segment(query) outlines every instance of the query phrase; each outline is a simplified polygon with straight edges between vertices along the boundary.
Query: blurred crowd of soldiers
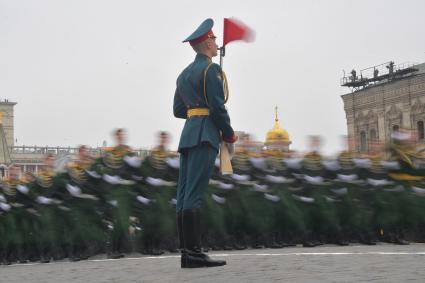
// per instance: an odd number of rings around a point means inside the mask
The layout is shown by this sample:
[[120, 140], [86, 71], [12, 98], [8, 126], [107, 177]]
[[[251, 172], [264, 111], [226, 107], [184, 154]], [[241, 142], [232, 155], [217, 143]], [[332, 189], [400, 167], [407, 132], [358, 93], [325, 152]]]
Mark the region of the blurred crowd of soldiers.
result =
[[[242, 136], [232, 160], [234, 174], [220, 175], [218, 161], [203, 206], [203, 249], [223, 250], [253, 248], [278, 248], [300, 244], [311, 247], [325, 243], [344, 245], [351, 243], [375, 244], [380, 241], [402, 244], [425, 240], [425, 165], [409, 132], [395, 132], [391, 144], [372, 147], [366, 156], [344, 150], [334, 159], [324, 158], [320, 152], [320, 137], [310, 137], [311, 151], [304, 155], [272, 149], [254, 152], [250, 150], [249, 135]], [[166, 132], [160, 132], [158, 146], [144, 159], [139, 158], [126, 143], [125, 130], [117, 129], [114, 133], [116, 146], [104, 150], [102, 156], [93, 159], [86, 146], [80, 146], [78, 158], [69, 163], [64, 172], [57, 172], [54, 167], [55, 159], [52, 155], [45, 156], [45, 170], [37, 175], [20, 172], [20, 167], [12, 164], [8, 179], [2, 181], [0, 191], [0, 262], [4, 264], [33, 261], [47, 262], [67, 258], [73, 261], [81, 260], [100, 253], [107, 253], [109, 258], [119, 258], [132, 251], [159, 256], [165, 251], [177, 252], [179, 248], [175, 221], [176, 187], [179, 171], [179, 156], [166, 148], [169, 136]]]

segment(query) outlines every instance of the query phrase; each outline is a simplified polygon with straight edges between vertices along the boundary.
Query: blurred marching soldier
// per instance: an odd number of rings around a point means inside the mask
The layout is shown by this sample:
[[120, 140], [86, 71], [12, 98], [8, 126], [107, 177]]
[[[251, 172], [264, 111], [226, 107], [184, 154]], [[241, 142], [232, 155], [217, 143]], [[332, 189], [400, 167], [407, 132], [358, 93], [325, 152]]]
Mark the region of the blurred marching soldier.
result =
[[126, 134], [124, 129], [121, 128], [114, 130], [113, 137], [117, 146], [110, 148], [106, 148], [101, 159], [102, 163], [101, 168], [106, 198], [107, 214], [111, 222], [109, 226], [111, 230], [108, 254], [108, 258], [119, 258], [124, 256], [123, 252], [128, 251], [128, 247], [131, 204], [131, 189], [135, 182], [131, 179], [132, 167], [130, 164], [139, 163], [132, 149], [126, 143]]
[[215, 250], [227, 250], [232, 249], [229, 245], [229, 238], [227, 225], [229, 221], [231, 221], [232, 215], [228, 213], [228, 206], [234, 206], [234, 202], [230, 204], [227, 198], [231, 190], [235, 189], [234, 184], [230, 183], [228, 179], [223, 180], [220, 170], [219, 159], [217, 158], [213, 172], [208, 187], [208, 192], [202, 205], [202, 210], [201, 212], [203, 216], [202, 227], [203, 244], [204, 248]]
[[288, 155], [283, 161], [285, 167], [285, 171], [284, 177], [292, 182], [288, 187], [288, 200], [284, 202], [288, 207], [288, 224], [290, 230], [286, 233], [289, 237], [290, 244], [294, 244], [298, 243], [298, 239], [305, 247], [312, 247], [316, 245], [308, 239], [309, 233], [306, 218], [305, 216], [307, 212], [304, 208], [306, 206], [310, 206], [315, 200], [306, 196], [302, 186], [303, 182], [302, 165], [303, 158], [299, 157], [293, 152], [288, 154]]
[[178, 154], [169, 150], [170, 134], [164, 131], [163, 131], [158, 134], [158, 146], [153, 149], [152, 156], [157, 158], [157, 160], [161, 160], [166, 162], [166, 168], [161, 178], [165, 181], [164, 186], [162, 186], [160, 192], [162, 198], [164, 201], [162, 222], [164, 234], [164, 248], [171, 252], [177, 252], [178, 243], [177, 242], [177, 230], [175, 218], [177, 200], [176, 199], [177, 192], [176, 187], [178, 180], [180, 162]]
[[78, 158], [67, 165], [67, 181], [65, 185], [67, 193], [68, 191], [66, 202], [70, 209], [70, 215], [72, 224], [72, 228], [69, 232], [69, 238], [70, 238], [68, 254], [71, 261], [76, 261], [88, 258], [89, 254], [88, 249], [91, 247], [98, 247], [104, 241], [103, 232], [99, 208], [99, 198], [95, 196], [96, 192], [93, 188], [93, 184], [98, 184], [96, 176], [90, 175], [90, 171], [94, 161], [90, 155], [87, 147], [83, 145], [78, 148]]
[[[245, 237], [249, 236], [247, 240], [253, 248], [263, 248], [266, 244], [266, 234], [269, 226], [267, 221], [269, 210], [267, 210], [267, 204], [264, 195], [268, 188], [264, 184], [258, 185], [256, 184], [262, 180], [261, 176], [265, 173], [252, 164], [257, 164], [251, 161], [260, 159], [264, 162], [263, 156], [253, 155], [246, 150], [250, 143], [245, 135], [241, 141], [241, 145], [236, 152], [232, 162], [234, 165], [234, 174], [230, 176], [237, 189], [232, 195], [233, 199], [231, 199], [229, 207], [232, 211], [233, 216], [232, 221], [239, 224], [243, 229], [241, 237]], [[236, 210], [238, 207], [233, 208], [233, 203], [238, 203], [244, 214], [238, 214]], [[240, 219], [237, 217], [243, 217]]]
[[59, 205], [63, 203], [60, 197], [61, 193], [59, 189], [63, 185], [60, 178], [54, 170], [55, 157], [49, 153], [45, 158], [44, 162], [44, 166], [41, 172], [36, 176], [34, 184], [34, 192], [36, 196], [37, 210], [41, 215], [40, 218], [40, 230], [37, 237], [39, 243], [42, 263], [48, 263], [52, 256], [54, 260], [64, 258], [63, 244], [64, 246], [64, 236], [63, 229], [64, 219], [60, 219], [63, 214], [59, 209]]
[[8, 203], [7, 198], [2, 187], [0, 193], [0, 238], [1, 236], [0, 245], [0, 264], [4, 264], [7, 265], [11, 264], [14, 260], [14, 245], [13, 240], [15, 232], [15, 225], [12, 213], [10, 213], [12, 206]]
[[[332, 187], [329, 191], [327, 198], [332, 200], [336, 213], [336, 225], [337, 231], [335, 231], [337, 237], [336, 244], [341, 245], [349, 245], [348, 241], [352, 235], [351, 226], [350, 224], [351, 216], [356, 214], [355, 207], [353, 203], [354, 198], [353, 195], [357, 194], [358, 187], [361, 182], [360, 178], [356, 173], [356, 168], [353, 161], [354, 153], [346, 149], [339, 153], [335, 161], [329, 161], [324, 163], [327, 170], [327, 175], [332, 181]], [[348, 148], [348, 141], [346, 137], [343, 138], [344, 147]]]
[[[346, 172], [338, 176], [336, 183], [337, 187], [334, 192], [342, 196], [344, 208], [340, 216], [343, 221], [346, 220], [350, 230], [351, 240], [358, 241], [363, 244], [372, 245], [376, 245], [376, 212], [374, 207], [376, 202], [376, 193], [377, 189], [371, 184], [379, 184], [379, 182], [373, 182], [373, 177], [381, 179], [380, 170], [376, 163], [372, 169], [372, 160], [382, 158], [382, 149], [379, 142], [369, 144], [370, 148], [369, 155], [346, 152], [342, 152], [339, 157], [342, 172]], [[352, 175], [355, 177], [343, 176], [343, 175]], [[352, 172], [351, 165], [355, 165]]]
[[[285, 234], [290, 231], [292, 222], [295, 219], [291, 219], [292, 215], [289, 211], [292, 207], [289, 202], [289, 186], [294, 180], [288, 176], [288, 172], [283, 161], [286, 156], [287, 158], [287, 153], [276, 149], [268, 149], [264, 152], [266, 164], [266, 170], [263, 170], [263, 179], [260, 184], [253, 185], [256, 189], [262, 185], [268, 190], [263, 192], [263, 196], [268, 213], [267, 223], [266, 247], [273, 248], [281, 248], [290, 245], [283, 241]], [[286, 235], [286, 240], [289, 240], [289, 235]]]
[[10, 206], [10, 210], [6, 212], [5, 219], [6, 227], [5, 234], [3, 239], [6, 243], [5, 248], [5, 262], [8, 263], [16, 259], [21, 263], [25, 263], [31, 257], [32, 260], [37, 257], [37, 251], [33, 251], [36, 245], [33, 230], [34, 229], [33, 222], [34, 215], [29, 212], [30, 211], [34, 212], [32, 205], [33, 200], [30, 195], [29, 189], [25, 185], [20, 179], [20, 168], [13, 164], [9, 167], [9, 179], [3, 180], [0, 184], [5, 201]]
[[7, 212], [10, 211], [11, 207], [7, 202], [6, 198], [4, 196], [2, 191], [0, 191], [0, 246], [0, 264], [11, 264], [11, 260], [9, 255], [8, 257], [9, 250], [8, 252], [9, 246], [9, 240], [8, 235], [9, 237], [12, 233], [11, 229], [7, 229]]
[[307, 230], [303, 242], [304, 246], [309, 247], [312, 245], [318, 245], [322, 244], [320, 236], [326, 233], [327, 226], [322, 226], [323, 222], [323, 218], [327, 209], [323, 196], [325, 190], [329, 184], [324, 177], [325, 177], [325, 169], [322, 163], [323, 159], [319, 151], [321, 146], [321, 141], [319, 136], [310, 136], [309, 140], [311, 151], [304, 155], [302, 162], [302, 171], [303, 176], [301, 181], [303, 189], [302, 194], [302, 198], [297, 199], [303, 204], [305, 213], [304, 218]]
[[140, 188], [141, 195], [138, 196], [139, 200], [144, 206], [139, 216], [142, 227], [143, 254], [159, 255], [163, 253], [163, 247], [174, 252], [176, 249], [174, 241], [176, 228], [173, 220], [175, 213], [175, 198], [176, 192], [175, 188], [178, 172], [170, 165], [176, 166], [177, 160], [173, 160], [177, 155], [167, 150], [168, 140], [168, 133], [164, 132], [160, 132], [158, 136], [159, 140], [158, 144], [143, 161], [141, 168], [144, 178], [144, 186]]
[[221, 140], [230, 144], [235, 142], [237, 138], [230, 124], [230, 119], [224, 104], [226, 100], [223, 85], [224, 75], [219, 65], [212, 63], [211, 58], [217, 55], [218, 46], [215, 41], [215, 36], [212, 31], [213, 19], [207, 19], [183, 42], [189, 42], [197, 54], [194, 61], [179, 75], [175, 92], [173, 112], [175, 117], [185, 119], [186, 121], [181, 137], [178, 149], [180, 153], [180, 167], [177, 197], [177, 223], [180, 241], [184, 242], [184, 251], [181, 258], [181, 268], [207, 267], [223, 265], [227, 262], [214, 260], [201, 252], [201, 228], [200, 209], [204, 192], [207, 188], [211, 176]]
[[[425, 220], [423, 216], [425, 213], [425, 179], [418, 181], [413, 181], [410, 185], [412, 194], [410, 206], [411, 206], [414, 212], [412, 217], [414, 225], [410, 225], [409, 230], [414, 233], [413, 235], [415, 236], [414, 240], [418, 242], [424, 242], [425, 238]], [[416, 149], [415, 160], [414, 164], [416, 169], [417, 175], [425, 176], [425, 151], [423, 147], [418, 146]]]
[[250, 154], [247, 149], [242, 147], [237, 152], [235, 162], [235, 173], [233, 179], [239, 188], [244, 214], [243, 219], [245, 219], [244, 226], [246, 232], [250, 237], [250, 243], [253, 248], [271, 247], [273, 244], [270, 238], [271, 232], [274, 207], [266, 197], [270, 191], [269, 185], [265, 184], [265, 177], [270, 171], [267, 165], [266, 155], [260, 154]]
[[253, 184], [253, 177], [254, 169], [251, 163], [251, 158], [252, 154], [249, 148], [251, 144], [250, 136], [247, 134], [242, 135], [238, 146], [232, 159], [232, 165], [235, 173], [229, 178], [222, 178], [224, 183], [220, 187], [226, 188], [226, 184], [230, 182], [231, 187], [224, 191], [227, 199], [225, 212], [227, 216], [225, 219], [227, 230], [227, 237], [231, 237], [231, 242], [229, 243], [234, 249], [238, 250], [247, 249], [248, 228], [251, 226], [255, 226], [255, 223], [249, 224], [248, 212], [250, 211], [249, 202], [247, 198], [250, 188]]
[[356, 219], [353, 226], [358, 236], [361, 243], [369, 245], [375, 245], [377, 240], [376, 237], [377, 232], [380, 232], [382, 237], [382, 231], [388, 232], [387, 229], [390, 224], [394, 214], [386, 199], [391, 196], [384, 191], [391, 189], [394, 184], [388, 177], [386, 169], [382, 164], [385, 158], [382, 144], [376, 142], [370, 144], [369, 154], [360, 156], [353, 159], [357, 168], [358, 174], [363, 180], [363, 184], [359, 187], [358, 194], [352, 196], [355, 200], [359, 198], [360, 202], [356, 202], [357, 207], [356, 212], [352, 217]]
[[416, 222], [415, 216], [419, 214], [424, 210], [420, 209], [418, 212], [418, 207], [415, 207], [415, 195], [412, 189], [423, 181], [424, 177], [418, 169], [415, 162], [418, 157], [415, 148], [416, 141], [411, 132], [405, 131], [399, 131], [392, 134], [392, 141], [389, 148], [390, 158], [393, 162], [388, 164], [388, 175], [395, 183], [395, 188], [389, 192], [393, 194], [394, 211], [397, 211], [397, 216], [394, 220], [394, 224], [392, 228], [395, 238], [395, 243], [404, 245], [409, 243], [405, 240], [405, 230], [414, 230]]
[[270, 151], [268, 159], [268, 163], [272, 171], [266, 175], [266, 181], [271, 187], [272, 194], [279, 197], [281, 205], [277, 206], [278, 211], [275, 215], [275, 225], [280, 226], [280, 239], [277, 243], [282, 246], [293, 246], [300, 242], [307, 247], [316, 245], [308, 239], [308, 217], [305, 217], [307, 212], [304, 208], [305, 206], [310, 207], [314, 199], [307, 197], [308, 193], [303, 189], [304, 175], [302, 174], [303, 170], [303, 158], [298, 157], [295, 152], [282, 152]]
[[248, 149], [249, 143], [249, 135], [242, 135], [239, 145], [232, 159], [232, 165], [234, 174], [230, 175], [221, 175], [219, 171], [219, 160], [216, 161], [216, 166], [210, 188], [212, 193], [211, 196], [212, 203], [218, 208], [217, 214], [209, 215], [209, 218], [214, 218], [216, 226], [220, 228], [217, 235], [222, 237], [217, 239], [215, 248], [222, 248], [226, 250], [236, 249], [241, 250], [246, 248], [246, 230], [247, 226], [246, 207], [246, 193], [251, 183], [250, 179], [252, 175], [252, 167], [249, 158], [250, 158]]

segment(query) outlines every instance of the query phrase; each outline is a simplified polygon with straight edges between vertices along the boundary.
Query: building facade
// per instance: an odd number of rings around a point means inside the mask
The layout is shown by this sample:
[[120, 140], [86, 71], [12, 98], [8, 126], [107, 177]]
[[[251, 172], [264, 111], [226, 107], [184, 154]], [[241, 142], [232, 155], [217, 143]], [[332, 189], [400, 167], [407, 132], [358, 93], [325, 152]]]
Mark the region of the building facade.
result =
[[[350, 82], [342, 85], [345, 86], [352, 86], [352, 92], [342, 96], [346, 116], [349, 145], [350, 150], [365, 153], [369, 152], [371, 145], [375, 142], [386, 143], [390, 141], [391, 135], [394, 131], [401, 129], [415, 130], [419, 143], [424, 143], [425, 101], [425, 63], [410, 66], [404, 69], [401, 67], [397, 69], [389, 70], [387, 74], [382, 75], [382, 79], [369, 79], [363, 76], [356, 81], [355, 71], [354, 77], [350, 77]], [[395, 66], [391, 61], [387, 68]], [[373, 72], [377, 75], [377, 71]]]

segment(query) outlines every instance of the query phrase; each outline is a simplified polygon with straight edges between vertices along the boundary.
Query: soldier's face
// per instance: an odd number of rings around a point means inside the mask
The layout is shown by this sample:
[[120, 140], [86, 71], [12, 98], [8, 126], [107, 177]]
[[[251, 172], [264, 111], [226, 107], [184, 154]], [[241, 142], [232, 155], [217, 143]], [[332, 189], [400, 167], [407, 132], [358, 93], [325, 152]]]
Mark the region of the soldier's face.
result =
[[19, 178], [20, 168], [16, 166], [14, 166], [10, 168], [10, 178], [15, 179]]
[[54, 157], [48, 157], [44, 160], [46, 161], [44, 162], [46, 166], [50, 167], [54, 167], [55, 159]]
[[160, 135], [159, 142], [161, 146], [164, 146], [168, 144], [168, 135]]
[[213, 57], [217, 56], [218, 52], [218, 46], [216, 42], [216, 38], [215, 37], [213, 38], [209, 38], [208, 41], [208, 46], [211, 52], [212, 57]]
[[88, 149], [84, 148], [82, 148], [81, 150], [80, 148], [79, 154], [79, 158], [81, 159], [85, 159], [89, 157], [89, 153]]
[[118, 144], [122, 145], [126, 143], [126, 134], [122, 131], [120, 132], [116, 135], [116, 139]]

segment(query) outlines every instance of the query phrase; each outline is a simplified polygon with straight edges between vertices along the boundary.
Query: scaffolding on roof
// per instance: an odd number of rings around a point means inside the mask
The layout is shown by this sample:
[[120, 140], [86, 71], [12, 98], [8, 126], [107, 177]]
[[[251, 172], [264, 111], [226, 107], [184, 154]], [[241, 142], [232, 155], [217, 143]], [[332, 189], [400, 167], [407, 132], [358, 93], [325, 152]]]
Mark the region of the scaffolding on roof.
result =
[[347, 76], [344, 70], [344, 75], [340, 81], [341, 86], [350, 87], [352, 91], [356, 91], [367, 87], [375, 85], [382, 82], [387, 82], [395, 80], [400, 79], [408, 75], [411, 75], [419, 70], [419, 69], [415, 67], [416, 63], [406, 62], [401, 64], [395, 65], [393, 61], [391, 61], [363, 69], [358, 72], [354, 69], [351, 71], [349, 76]]

